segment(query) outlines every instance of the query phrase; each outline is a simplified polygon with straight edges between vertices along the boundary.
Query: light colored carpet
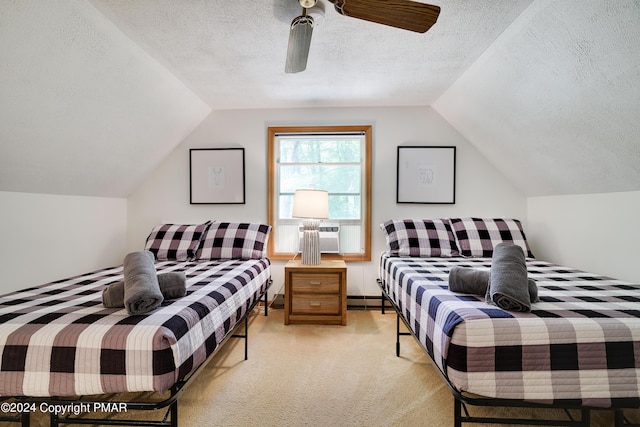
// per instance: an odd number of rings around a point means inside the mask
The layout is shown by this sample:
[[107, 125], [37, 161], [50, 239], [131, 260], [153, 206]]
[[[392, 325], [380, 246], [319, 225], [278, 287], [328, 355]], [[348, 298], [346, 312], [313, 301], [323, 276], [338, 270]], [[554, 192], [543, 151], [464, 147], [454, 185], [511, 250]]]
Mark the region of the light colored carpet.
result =
[[[392, 312], [382, 315], [379, 310], [348, 311], [348, 326], [284, 325], [282, 309], [271, 309], [267, 318], [262, 310], [256, 309], [250, 320], [249, 360], [243, 361], [243, 340], [230, 340], [182, 393], [179, 405], [179, 422], [181, 426], [432, 426], [453, 426], [453, 399], [449, 390], [424, 353], [412, 337], [402, 337], [402, 357], [395, 357], [396, 315]], [[485, 416], [506, 415], [549, 416], [549, 412], [513, 409], [472, 408], [473, 414]], [[612, 416], [606, 411], [593, 411], [591, 426], [606, 427], [613, 425]]]
[[[395, 328], [395, 316], [371, 311], [349, 311], [347, 326], [283, 325], [283, 310], [271, 310], [268, 318], [258, 316], [253, 318], [250, 327], [250, 353], [248, 362], [243, 361], [240, 344], [221, 357], [216, 367], [212, 366], [192, 385], [194, 393], [182, 401], [183, 413], [191, 425], [187, 405], [209, 413], [224, 426], [325, 426], [426, 425], [426, 420], [441, 421], [432, 425], [447, 425], [452, 402], [443, 382], [433, 370], [428, 359], [416, 346], [407, 345], [402, 358], [395, 357], [393, 335]], [[445, 407], [436, 417], [427, 410], [432, 404]]]

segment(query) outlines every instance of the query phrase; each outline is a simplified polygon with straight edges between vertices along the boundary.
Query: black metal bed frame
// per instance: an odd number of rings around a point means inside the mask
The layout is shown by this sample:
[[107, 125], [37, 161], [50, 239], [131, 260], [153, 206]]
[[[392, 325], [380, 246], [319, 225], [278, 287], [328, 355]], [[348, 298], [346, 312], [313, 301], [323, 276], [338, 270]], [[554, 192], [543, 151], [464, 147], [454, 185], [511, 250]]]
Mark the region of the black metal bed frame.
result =
[[[167, 409], [162, 419], [158, 420], [103, 418], [90, 418], [72, 414], [64, 416], [60, 416], [53, 411], [49, 411], [50, 426], [58, 426], [62, 424], [87, 425], [149, 426], [159, 426], [178, 427], [178, 399], [180, 392], [184, 390], [191, 380], [199, 374], [230, 338], [244, 338], [244, 360], [248, 360], [248, 323], [249, 315], [261, 300], [264, 300], [264, 315], [268, 317], [268, 291], [273, 281], [269, 277], [266, 288], [250, 306], [245, 313], [238, 321], [235, 327], [228, 332], [217, 347], [202, 364], [170, 388], [168, 397], [163, 393], [147, 401], [131, 401], [111, 399], [107, 397], [94, 399], [90, 396], [86, 399], [81, 398], [33, 397], [7, 397], [3, 400], [12, 400], [23, 407], [33, 404], [32, 408], [36, 409], [42, 405], [76, 405], [81, 408], [93, 408], [101, 405], [105, 407], [126, 408], [126, 412], [133, 411], [157, 411]], [[0, 417], [0, 421], [20, 423], [22, 427], [30, 427], [30, 411], [24, 411], [14, 414], [4, 414]], [[244, 330], [242, 334], [234, 333], [242, 321], [244, 325]], [[90, 411], [82, 411], [83, 415]], [[111, 394], [108, 396], [117, 396], [117, 394]], [[149, 392], [150, 396], [156, 392]]]
[[[412, 336], [427, 355], [430, 361], [447, 385], [454, 398], [454, 427], [461, 427], [463, 423], [525, 425], [560, 426], [589, 427], [591, 416], [591, 410], [600, 410], [605, 408], [588, 407], [568, 404], [545, 404], [512, 399], [493, 398], [473, 396], [460, 392], [450, 383], [446, 376], [434, 362], [427, 350], [414, 333], [407, 320], [402, 314], [401, 310], [389, 296], [385, 290], [379, 278], [377, 282], [381, 290], [382, 299], [381, 312], [385, 315], [385, 301], [388, 301], [396, 313], [397, 318], [396, 327], [396, 356], [400, 358], [400, 336]], [[486, 417], [472, 416], [467, 405], [472, 406], [525, 408], [552, 409], [559, 409], [564, 411], [568, 419], [561, 420], [557, 419], [538, 419], [516, 418]], [[624, 415], [624, 408], [615, 408], [614, 410], [615, 427], [640, 427], [640, 424], [631, 423]], [[580, 412], [580, 418], [576, 419], [570, 411]], [[400, 325], [402, 321], [408, 331], [401, 331]]]

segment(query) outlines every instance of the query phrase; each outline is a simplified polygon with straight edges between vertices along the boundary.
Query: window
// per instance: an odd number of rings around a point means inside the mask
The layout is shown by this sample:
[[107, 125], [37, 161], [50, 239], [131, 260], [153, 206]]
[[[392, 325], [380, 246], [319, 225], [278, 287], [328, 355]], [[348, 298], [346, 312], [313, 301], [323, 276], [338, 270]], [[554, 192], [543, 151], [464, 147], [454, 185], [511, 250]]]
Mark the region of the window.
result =
[[343, 259], [347, 261], [371, 261], [371, 126], [332, 126], [328, 127], [269, 127], [268, 133], [268, 220], [273, 229], [268, 248], [268, 256], [275, 260], [291, 259], [298, 251], [301, 219], [291, 217], [295, 189], [320, 189], [329, 191], [329, 219], [324, 220], [320, 226], [332, 231], [338, 229], [339, 251], [322, 252], [323, 259]]

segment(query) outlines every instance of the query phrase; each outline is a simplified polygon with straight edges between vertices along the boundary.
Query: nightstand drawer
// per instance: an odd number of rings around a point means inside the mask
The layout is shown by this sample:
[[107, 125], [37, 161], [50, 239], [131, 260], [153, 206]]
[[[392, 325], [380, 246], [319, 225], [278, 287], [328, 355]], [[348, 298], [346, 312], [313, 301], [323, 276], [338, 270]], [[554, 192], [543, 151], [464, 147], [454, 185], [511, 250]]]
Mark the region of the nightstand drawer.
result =
[[285, 307], [284, 320], [285, 325], [298, 324], [347, 325], [347, 318], [346, 278], [347, 272], [346, 263], [342, 260], [325, 260], [316, 265], [306, 265], [296, 260], [290, 260], [285, 267], [285, 294], [284, 303]]
[[340, 313], [340, 298], [333, 295], [314, 295], [300, 294], [293, 299], [291, 309], [291, 314], [319, 314], [336, 315]]
[[318, 274], [292, 273], [291, 276], [291, 291], [298, 293], [323, 293], [338, 294], [340, 291], [340, 275], [333, 273]]

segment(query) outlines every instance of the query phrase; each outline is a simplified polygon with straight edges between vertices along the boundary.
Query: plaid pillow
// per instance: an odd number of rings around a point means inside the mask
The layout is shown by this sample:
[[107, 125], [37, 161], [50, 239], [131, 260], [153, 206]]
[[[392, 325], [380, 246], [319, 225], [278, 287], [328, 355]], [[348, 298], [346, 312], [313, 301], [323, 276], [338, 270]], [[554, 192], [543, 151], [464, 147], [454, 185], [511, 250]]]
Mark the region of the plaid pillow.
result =
[[497, 218], [493, 219], [485, 218], [450, 218], [451, 225], [455, 234], [460, 251], [462, 256], [477, 257], [492, 257], [494, 247], [501, 242], [512, 243], [522, 247], [527, 257], [534, 258], [534, 257], [529, 247], [520, 221], [516, 219], [505, 219]]
[[460, 255], [451, 227], [448, 221], [443, 219], [427, 220], [390, 220], [380, 225], [385, 232], [390, 254], [398, 256], [425, 257], [448, 257]]
[[171, 260], [180, 261], [187, 261], [193, 259], [200, 244], [202, 237], [212, 222], [208, 221], [202, 224], [162, 224], [153, 228], [146, 241], [145, 250], [151, 251], [154, 255], [156, 260], [161, 261]]
[[196, 259], [203, 260], [230, 259], [258, 259], [266, 257], [266, 252], [268, 239], [271, 229], [270, 225], [255, 223], [239, 223], [221, 222], [212, 224], [206, 234], [201, 245], [196, 254]]

